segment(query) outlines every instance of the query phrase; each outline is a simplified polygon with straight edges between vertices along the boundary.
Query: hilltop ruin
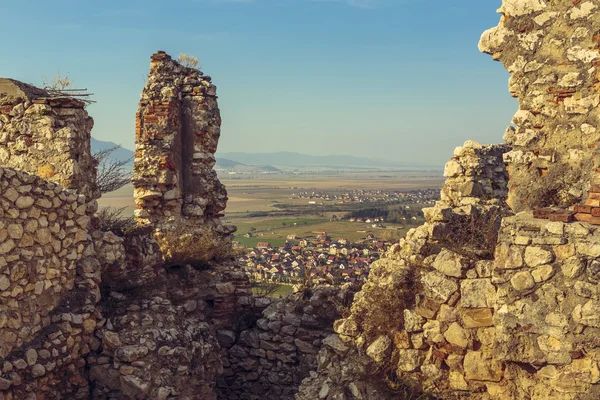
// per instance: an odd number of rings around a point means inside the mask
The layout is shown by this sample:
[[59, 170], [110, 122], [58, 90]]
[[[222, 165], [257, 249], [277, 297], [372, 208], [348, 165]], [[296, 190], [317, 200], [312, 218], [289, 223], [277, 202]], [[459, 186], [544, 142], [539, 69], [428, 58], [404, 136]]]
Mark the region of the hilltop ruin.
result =
[[228, 197], [213, 169], [221, 121], [214, 84], [201, 71], [183, 66], [163, 52], [154, 53], [136, 119], [135, 190], [137, 229], [122, 237], [95, 228], [98, 193], [89, 142], [93, 122], [81, 102], [5, 78], [0, 81], [0, 399], [214, 399], [383, 400], [421, 393], [432, 398], [509, 399], [600, 399], [600, 291], [600, 229], [593, 218], [600, 217], [598, 145], [600, 38], [600, 0], [552, 2], [544, 0], [503, 0], [500, 25], [483, 33], [479, 48], [501, 62], [511, 74], [509, 89], [521, 104], [501, 145], [482, 145], [469, 141], [456, 149], [444, 172], [447, 179], [436, 206], [424, 210], [427, 223], [413, 230], [372, 267], [369, 278], [343, 319], [334, 305], [352, 299], [350, 288], [310, 288], [273, 303], [253, 296], [248, 280], [230, 253], [233, 229], [220, 221]]
[[[368, 282], [356, 297], [350, 317], [337, 321], [334, 328], [348, 349], [327, 348], [320, 354], [322, 361], [317, 376], [304, 381], [298, 399], [330, 398], [343, 399], [359, 398], [380, 399], [421, 391], [443, 398], [498, 399], [595, 399], [600, 397], [600, 371], [598, 367], [598, 271], [600, 252], [600, 230], [589, 222], [599, 204], [594, 190], [598, 177], [598, 80], [600, 1], [503, 0], [500, 24], [482, 34], [479, 48], [504, 64], [510, 73], [509, 92], [519, 100], [519, 108], [504, 136], [506, 145], [484, 146], [469, 141], [459, 147], [445, 167], [446, 182], [436, 206], [425, 210], [426, 224], [412, 231], [381, 260], [374, 264]], [[347, 358], [354, 359], [354, 369], [341, 367]], [[377, 380], [367, 371], [378, 371]]]

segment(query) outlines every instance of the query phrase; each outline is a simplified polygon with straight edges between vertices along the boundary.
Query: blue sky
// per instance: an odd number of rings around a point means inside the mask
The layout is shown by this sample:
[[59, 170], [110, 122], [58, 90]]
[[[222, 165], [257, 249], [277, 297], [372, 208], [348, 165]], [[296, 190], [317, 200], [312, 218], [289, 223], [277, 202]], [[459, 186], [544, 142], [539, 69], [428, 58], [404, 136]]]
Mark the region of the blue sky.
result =
[[244, 151], [252, 152], [295, 151], [316, 155], [349, 154], [420, 164], [441, 165], [451, 157], [453, 148], [470, 139], [485, 143], [499, 143], [518, 105], [507, 92], [508, 75], [500, 64], [476, 50], [481, 32], [497, 24], [500, 0], [168, 0], [107, 0], [95, 2], [78, 0], [30, 1], [0, 0], [0, 34], [3, 39], [0, 75], [40, 85], [43, 75], [69, 74], [76, 87], [87, 87], [98, 103], [88, 108], [95, 121], [93, 136], [134, 148], [134, 117], [152, 52], [161, 49], [174, 56], [182, 52], [199, 57], [202, 71], [212, 76], [217, 86], [223, 123], [219, 152]]

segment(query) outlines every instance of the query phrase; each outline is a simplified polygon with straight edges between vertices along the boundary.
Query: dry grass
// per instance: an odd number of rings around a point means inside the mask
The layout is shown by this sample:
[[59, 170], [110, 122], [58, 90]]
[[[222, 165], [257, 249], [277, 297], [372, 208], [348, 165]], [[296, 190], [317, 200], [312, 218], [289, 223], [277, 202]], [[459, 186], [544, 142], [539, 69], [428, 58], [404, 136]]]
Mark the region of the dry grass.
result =
[[489, 259], [493, 257], [494, 252], [502, 219], [507, 212], [502, 208], [496, 207], [490, 209], [482, 210], [474, 208], [472, 214], [463, 216], [455, 215], [452, 220], [446, 224], [444, 232], [438, 239], [439, 243], [450, 250], [467, 257], [472, 258], [476, 258]]
[[187, 233], [179, 231], [164, 231], [157, 235], [156, 239], [164, 254], [166, 259], [170, 260], [169, 263], [175, 265], [184, 263], [200, 267], [206, 266], [210, 261], [220, 261], [232, 259], [237, 255], [230, 242], [220, 237], [211, 229], [202, 234], [195, 232]]
[[191, 56], [184, 53], [181, 53], [178, 58], [178, 62], [185, 67], [197, 69], [199, 68], [199, 62], [198, 57]]
[[[392, 271], [381, 271], [379, 268], [371, 271], [371, 274], [391, 274], [395, 275], [385, 280], [389, 283], [385, 286], [366, 284], [362, 291], [365, 300], [353, 304], [352, 311], [353, 317], [359, 325], [368, 343], [372, 342], [381, 335], [387, 335], [391, 332], [400, 331], [404, 328], [404, 315], [403, 310], [415, 308], [417, 294], [422, 291], [421, 282], [416, 272], [416, 268], [399, 269]], [[374, 282], [378, 279], [369, 278]]]
[[382, 375], [382, 380], [385, 385], [382, 390], [389, 393], [391, 398], [405, 400], [441, 400], [439, 398], [425, 392], [416, 385], [413, 385], [399, 378], [394, 368], [390, 365], [387, 370], [383, 370], [380, 374]]

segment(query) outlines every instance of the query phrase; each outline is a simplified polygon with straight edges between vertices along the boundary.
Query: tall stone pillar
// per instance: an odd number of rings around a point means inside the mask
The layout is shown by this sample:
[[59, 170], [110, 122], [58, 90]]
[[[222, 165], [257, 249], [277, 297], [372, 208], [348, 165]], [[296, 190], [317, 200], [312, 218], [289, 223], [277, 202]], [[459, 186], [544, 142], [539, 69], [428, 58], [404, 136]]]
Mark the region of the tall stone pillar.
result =
[[210, 78], [197, 69], [185, 67], [160, 50], [152, 56], [148, 81], [143, 91], [136, 119], [136, 151], [134, 163], [134, 195], [137, 207], [135, 214], [139, 223], [154, 226], [155, 235], [168, 262], [191, 262], [208, 260], [230, 246], [232, 234], [235, 228], [223, 225], [220, 220], [227, 201], [227, 193], [213, 169], [221, 122], [215, 87]]

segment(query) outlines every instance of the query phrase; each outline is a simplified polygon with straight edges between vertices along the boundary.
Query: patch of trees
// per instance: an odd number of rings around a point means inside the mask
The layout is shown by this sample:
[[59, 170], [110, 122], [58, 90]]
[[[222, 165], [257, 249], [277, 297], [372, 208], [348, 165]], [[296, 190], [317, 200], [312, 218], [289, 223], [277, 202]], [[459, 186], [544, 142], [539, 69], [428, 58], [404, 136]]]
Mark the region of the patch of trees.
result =
[[386, 207], [370, 207], [352, 211], [346, 216], [349, 218], [360, 218], [364, 219], [385, 217], [385, 222], [392, 223], [404, 223], [408, 220], [413, 220], [413, 216], [419, 221], [423, 220], [424, 216], [422, 210], [418, 208], [409, 208], [397, 206], [390, 206]]

